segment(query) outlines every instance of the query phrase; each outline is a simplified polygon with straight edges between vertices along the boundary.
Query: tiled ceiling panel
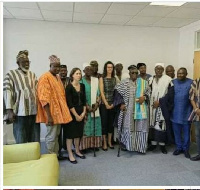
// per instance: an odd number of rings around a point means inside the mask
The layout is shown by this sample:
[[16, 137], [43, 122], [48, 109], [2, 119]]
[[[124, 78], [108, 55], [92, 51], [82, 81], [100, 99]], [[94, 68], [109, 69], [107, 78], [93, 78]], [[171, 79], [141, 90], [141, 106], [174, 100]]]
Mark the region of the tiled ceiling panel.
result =
[[14, 18], [4, 7], [3, 12], [4, 19], [5, 18]]
[[99, 23], [101, 19], [103, 16], [103, 14], [99, 14], [85, 13], [74, 13], [74, 16], [73, 21], [75, 22], [90, 23]]
[[126, 25], [135, 25], [148, 26], [153, 24], [163, 18], [161, 17], [134, 17], [133, 19], [129, 21]]
[[72, 22], [72, 12], [55, 11], [52, 11], [42, 10], [42, 14], [45, 20], [57, 21], [61, 21]]
[[38, 7], [37, 3], [33, 2], [11, 2], [13, 3], [9, 2], [5, 2], [2, 4], [6, 7], [21, 8], [34, 9], [38, 9]]
[[132, 25], [139, 26], [143, 26], [168, 27], [179, 28], [194, 22], [200, 20], [200, 2], [189, 2], [179, 7], [171, 6], [153, 6], [148, 2], [5, 2], [4, 5], [4, 19], [30, 19], [59, 22], [60, 21], [65, 22], [101, 24], [108, 24], [128, 26]]
[[107, 13], [107, 14], [111, 14], [126, 15], [135, 15], [143, 9], [146, 5], [139, 5], [133, 4], [117, 3], [113, 3], [110, 7]]
[[148, 17], [146, 16], [155, 17], [163, 17], [175, 10], [177, 9], [176, 7], [172, 7], [158, 6], [154, 6], [148, 5], [150, 6], [144, 7], [146, 8], [142, 10], [138, 15], [139, 16], [143, 16]]
[[17, 18], [22, 19], [34, 19], [38, 20], [39, 18], [39, 20], [43, 19], [41, 14], [40, 11], [40, 10], [31, 9], [27, 9], [13, 8], [7, 8], [8, 11]]
[[38, 4], [41, 10], [51, 10], [66, 11], [73, 12], [73, 3], [67, 2], [61, 2], [63, 3], [59, 2], [54, 3], [46, 2], [39, 2]]
[[194, 8], [199, 8], [200, 10], [200, 2], [189, 2], [185, 4], [181, 7]]
[[154, 26], [169, 27], [182, 27], [198, 20], [199, 19], [190, 19], [174, 18], [163, 18], [163, 19], [159, 21], [152, 25]]
[[175, 10], [175, 11], [168, 15], [167, 16], [167, 17], [180, 18], [199, 18], [200, 20], [200, 9], [192, 8], [183, 8], [181, 9]]
[[80, 3], [75, 3], [75, 7], [74, 11], [76, 12], [87, 13], [106, 13], [107, 9], [110, 7], [111, 3], [98, 3], [98, 2], [96, 3], [92, 2], [94, 3], [90, 3], [78, 2]]
[[129, 21], [132, 17], [130, 16], [116, 15], [108, 15], [104, 16], [104, 17], [101, 22], [103, 24], [117, 24], [122, 25]]

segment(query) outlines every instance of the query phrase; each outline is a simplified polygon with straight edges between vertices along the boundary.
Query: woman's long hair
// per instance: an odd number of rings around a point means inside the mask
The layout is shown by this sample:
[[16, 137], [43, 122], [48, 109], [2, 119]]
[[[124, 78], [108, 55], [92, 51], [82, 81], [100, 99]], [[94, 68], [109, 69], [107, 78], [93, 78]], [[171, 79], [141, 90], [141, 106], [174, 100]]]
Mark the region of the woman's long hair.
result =
[[113, 66], [113, 70], [111, 74], [111, 77], [114, 78], [115, 76], [115, 68], [114, 64], [110, 61], [108, 61], [104, 64], [103, 77], [103, 78], [107, 77], [107, 65], [110, 64]]
[[[73, 77], [72, 77], [77, 70], [81, 71], [80, 72], [82, 71], [78, 68], [73, 68], [70, 73], [70, 77], [69, 75], [70, 79], [70, 82], [73, 82]], [[82, 76], [82, 72], [81, 75]], [[82, 78], [83, 77], [81, 77], [81, 78]], [[80, 78], [80, 80], [81, 80], [81, 79]]]

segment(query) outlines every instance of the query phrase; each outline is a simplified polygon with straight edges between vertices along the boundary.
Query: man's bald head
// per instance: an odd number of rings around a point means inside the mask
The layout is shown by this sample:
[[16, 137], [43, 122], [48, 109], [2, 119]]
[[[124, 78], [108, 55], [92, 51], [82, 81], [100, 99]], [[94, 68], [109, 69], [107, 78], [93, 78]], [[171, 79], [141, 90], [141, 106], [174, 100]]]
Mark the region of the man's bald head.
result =
[[172, 65], [168, 65], [165, 69], [165, 71], [166, 75], [167, 75], [173, 79], [175, 76], [175, 70], [173, 66]]

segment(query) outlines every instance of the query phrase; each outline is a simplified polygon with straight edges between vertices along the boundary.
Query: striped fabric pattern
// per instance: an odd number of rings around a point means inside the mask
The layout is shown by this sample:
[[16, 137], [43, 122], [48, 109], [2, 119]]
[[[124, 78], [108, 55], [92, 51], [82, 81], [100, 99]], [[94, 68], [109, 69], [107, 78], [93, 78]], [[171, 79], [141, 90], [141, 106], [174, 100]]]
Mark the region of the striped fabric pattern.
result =
[[[191, 100], [195, 101], [197, 107], [200, 108], [200, 78], [197, 79], [192, 82], [191, 87], [189, 94], [190, 101]], [[197, 115], [194, 110], [193, 110], [188, 120], [191, 121], [200, 121], [200, 117], [198, 116]]]
[[102, 146], [102, 137], [91, 137], [83, 136], [80, 143], [80, 150], [84, 150], [90, 148], [98, 148]]
[[6, 109], [13, 109], [14, 113], [18, 116], [21, 116], [36, 115], [37, 111], [36, 98], [36, 89], [37, 79], [35, 73], [28, 71], [25, 75], [25, 73], [18, 69], [14, 70], [10, 70], [6, 75], [4, 79], [3, 84], [4, 101]]
[[[137, 102], [135, 102], [135, 108], [134, 115], [134, 119], [146, 119], [147, 117], [147, 107], [145, 102], [142, 104], [141, 104]], [[140, 97], [144, 96], [144, 92], [147, 86], [147, 81], [142, 79], [143, 78], [138, 78], [136, 84], [137, 84], [136, 93], [136, 99]]]
[[118, 134], [119, 134], [122, 127], [122, 131], [120, 140], [125, 146], [128, 151], [135, 151], [143, 153], [145, 153], [147, 148], [148, 130], [148, 120], [146, 119], [134, 119], [134, 113], [136, 89], [136, 84], [135, 84], [129, 79], [127, 79], [122, 82], [116, 86], [116, 89], [120, 94], [123, 97], [127, 110], [124, 114], [121, 110], [118, 119]]
[[121, 141], [125, 146], [126, 144], [126, 149], [130, 151], [135, 151], [143, 153], [146, 153], [147, 143], [148, 136], [148, 132], [136, 131], [131, 133], [126, 129], [124, 129], [122, 133], [121, 140]]

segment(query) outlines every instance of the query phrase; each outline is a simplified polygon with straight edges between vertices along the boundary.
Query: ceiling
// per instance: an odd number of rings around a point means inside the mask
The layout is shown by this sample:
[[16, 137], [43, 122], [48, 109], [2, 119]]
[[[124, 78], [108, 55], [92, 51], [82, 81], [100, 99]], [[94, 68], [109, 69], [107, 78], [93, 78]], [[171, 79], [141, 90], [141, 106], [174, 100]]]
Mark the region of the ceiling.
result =
[[111, 25], [132, 26], [145, 26], [166, 27], [179, 28], [194, 22], [200, 20], [200, 2], [190, 2], [183, 5], [179, 7], [163, 6], [155, 6], [149, 5], [149, 2], [83, 2], [4, 2], [4, 18], [19, 19], [29, 19], [34, 20], [53, 21], [57, 22], [78, 23], [103, 24]]

